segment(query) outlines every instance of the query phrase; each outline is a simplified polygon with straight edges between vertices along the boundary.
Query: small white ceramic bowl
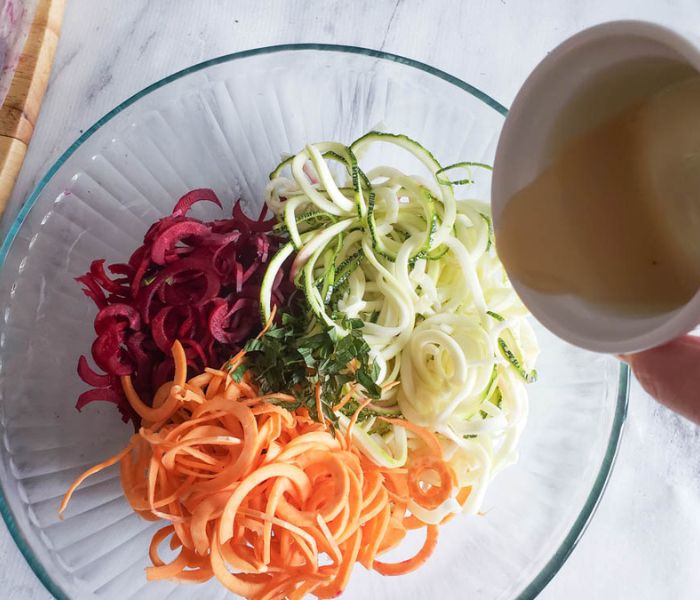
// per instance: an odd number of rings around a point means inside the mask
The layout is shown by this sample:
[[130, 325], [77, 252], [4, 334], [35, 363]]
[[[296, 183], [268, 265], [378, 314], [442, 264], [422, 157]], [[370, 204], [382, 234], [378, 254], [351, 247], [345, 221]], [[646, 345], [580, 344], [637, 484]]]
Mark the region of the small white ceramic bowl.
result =
[[[571, 98], [599, 82], [600, 74], [640, 59], [670, 59], [681, 62], [700, 72], [700, 40], [656, 24], [638, 21], [616, 21], [594, 26], [575, 35], [550, 52], [527, 79], [513, 102], [500, 137], [495, 158], [492, 191], [493, 216], [497, 231], [502, 210], [513, 194], [529, 183], [541, 172], [545, 159], [545, 147], [553, 126]], [[700, 321], [700, 291], [685, 305], [671, 312], [642, 317], [626, 316], [600, 306], [593, 305], [572, 295], [554, 295], [538, 292], [514, 280], [513, 285], [534, 316], [548, 329], [568, 342], [589, 350], [610, 353], [630, 353], [657, 346], [693, 329]], [[611, 101], [608, 109], [612, 112], [623, 108]], [[532, 236], [547, 236], [547, 231], [534, 231]]]

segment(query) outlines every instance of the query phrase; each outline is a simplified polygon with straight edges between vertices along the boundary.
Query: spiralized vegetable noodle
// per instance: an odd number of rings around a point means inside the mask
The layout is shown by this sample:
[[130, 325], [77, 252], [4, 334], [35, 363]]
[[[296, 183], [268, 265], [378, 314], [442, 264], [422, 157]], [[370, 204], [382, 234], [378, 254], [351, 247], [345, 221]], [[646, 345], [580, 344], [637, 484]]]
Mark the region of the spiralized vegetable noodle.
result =
[[[533, 366], [539, 350], [526, 311], [510, 285], [495, 251], [488, 204], [458, 195], [486, 165], [465, 162], [443, 168], [431, 153], [405, 136], [373, 132], [346, 146], [333, 143], [313, 144], [279, 165], [271, 175], [267, 203], [283, 222], [296, 254], [291, 276], [307, 296], [308, 303], [321, 322], [343, 329], [332, 317], [335, 312], [364, 321], [362, 332], [379, 367], [378, 383], [386, 390], [373, 410], [400, 411], [404, 417], [439, 434], [441, 443], [460, 484], [474, 487], [466, 511], [477, 512], [491, 476], [516, 459], [516, 444], [527, 417], [527, 395], [523, 385], [534, 378]], [[401, 445], [394, 449], [395, 431], [380, 435], [370, 432], [375, 420], [369, 419], [355, 429], [356, 441], [379, 464], [399, 466], [407, 455]], [[386, 146], [411, 156], [425, 171], [414, 176], [386, 164], [363, 171], [363, 154]], [[439, 512], [455, 509], [448, 502]]]

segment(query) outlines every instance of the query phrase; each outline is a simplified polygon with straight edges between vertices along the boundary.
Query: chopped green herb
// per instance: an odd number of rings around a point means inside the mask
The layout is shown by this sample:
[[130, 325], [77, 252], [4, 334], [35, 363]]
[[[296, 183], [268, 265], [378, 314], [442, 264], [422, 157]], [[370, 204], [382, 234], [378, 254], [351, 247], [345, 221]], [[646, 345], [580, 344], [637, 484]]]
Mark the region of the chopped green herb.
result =
[[153, 273], [152, 275], [147, 276], [142, 279], [141, 284], [142, 287], [145, 287], [153, 283], [157, 277], [157, 273]]
[[237, 383], [241, 382], [248, 367], [244, 364], [242, 364], [235, 368], [232, 372], [229, 368], [229, 372], [233, 380]]
[[375, 434], [384, 435], [392, 431], [392, 425], [384, 420], [377, 419], [368, 430], [368, 434]]
[[[254, 371], [263, 393], [285, 392], [294, 394], [300, 405], [306, 406], [310, 414], [318, 419], [315, 401], [315, 385], [320, 382], [322, 406], [325, 416], [333, 422], [337, 419], [331, 408], [338, 403], [347, 389], [347, 384], [358, 383], [361, 387], [360, 393], [365, 397], [377, 400], [381, 395], [381, 389], [375, 381], [378, 374], [378, 366], [370, 357], [370, 348], [360, 332], [363, 322], [359, 319], [335, 318], [348, 333], [341, 337], [333, 327], [319, 330], [319, 325], [314, 321], [314, 326], [307, 315], [294, 315], [282, 314], [282, 324], [273, 326], [262, 338], [247, 342], [245, 349], [247, 353], [246, 365]], [[349, 402], [343, 409], [343, 413], [352, 414], [354, 402]], [[371, 415], [365, 410], [360, 416], [364, 419]], [[355, 400], [354, 409], [358, 406]]]

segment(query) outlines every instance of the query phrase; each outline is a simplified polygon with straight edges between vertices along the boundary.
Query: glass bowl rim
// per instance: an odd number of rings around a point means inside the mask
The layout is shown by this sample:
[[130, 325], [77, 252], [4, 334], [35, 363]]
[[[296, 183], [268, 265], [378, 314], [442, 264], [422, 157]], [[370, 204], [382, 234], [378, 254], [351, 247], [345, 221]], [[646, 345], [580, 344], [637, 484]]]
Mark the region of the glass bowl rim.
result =
[[[4, 266], [5, 260], [20, 229], [44, 188], [56, 173], [83, 143], [114, 117], [143, 97], [187, 75], [224, 63], [261, 55], [290, 51], [314, 51], [343, 53], [361, 55], [406, 65], [432, 75], [449, 83], [473, 96], [503, 116], [507, 114], [507, 108], [483, 91], [444, 71], [422, 62], [392, 53], [357, 46], [316, 43], [293, 43], [261, 47], [227, 54], [201, 62], [173, 73], [147, 86], [126, 99], [99, 119], [73, 142], [50, 167], [19, 210], [0, 247], [0, 270]], [[601, 466], [582, 508], [560, 545], [540, 571], [519, 595], [517, 600], [534, 600], [561, 568], [582, 537], [598, 505], [607, 485], [618, 450], [628, 407], [630, 373], [626, 364], [621, 363], [619, 371], [616, 406], [610, 435]], [[59, 600], [68, 600], [68, 596], [51, 576], [33, 551], [25, 535], [21, 532], [5, 495], [4, 485], [0, 482], [0, 513], [15, 543], [34, 573], [52, 595]]]

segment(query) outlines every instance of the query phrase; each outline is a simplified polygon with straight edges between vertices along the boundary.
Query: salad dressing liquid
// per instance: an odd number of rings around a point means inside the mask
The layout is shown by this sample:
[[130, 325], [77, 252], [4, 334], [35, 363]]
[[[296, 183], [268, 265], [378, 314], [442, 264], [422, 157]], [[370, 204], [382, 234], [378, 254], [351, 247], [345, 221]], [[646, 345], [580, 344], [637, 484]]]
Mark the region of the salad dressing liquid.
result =
[[514, 195], [502, 211], [496, 232], [497, 250], [511, 278], [539, 291], [554, 294], [571, 294], [618, 311], [642, 315], [669, 311], [686, 303], [700, 288], [700, 76], [689, 67], [672, 61], [644, 61], [606, 75], [568, 103], [548, 143], [548, 166], [530, 183]]

